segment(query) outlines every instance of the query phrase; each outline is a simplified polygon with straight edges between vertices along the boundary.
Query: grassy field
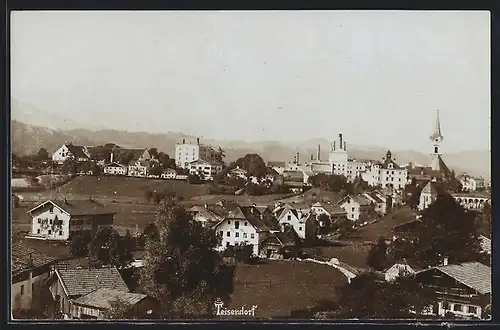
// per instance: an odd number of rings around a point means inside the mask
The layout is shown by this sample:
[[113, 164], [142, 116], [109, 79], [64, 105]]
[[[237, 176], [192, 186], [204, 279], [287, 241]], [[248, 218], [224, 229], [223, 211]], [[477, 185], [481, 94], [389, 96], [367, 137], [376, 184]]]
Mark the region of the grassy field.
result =
[[318, 247], [317, 249], [319, 252], [320, 259], [329, 260], [332, 258], [337, 258], [337, 259], [350, 265], [357, 268], [367, 268], [366, 259], [371, 246], [367, 245], [363, 245], [360, 243], [357, 242], [343, 246], [338, 246]]
[[377, 240], [380, 236], [384, 236], [386, 238], [390, 238], [389, 236], [392, 228], [394, 226], [414, 219], [414, 212], [408, 207], [404, 207], [394, 211], [393, 213], [387, 215], [383, 218], [374, 223], [361, 228], [358, 231], [361, 236], [361, 240], [366, 241], [373, 241]]
[[247, 308], [257, 304], [256, 317], [261, 318], [268, 318], [289, 316], [292, 309], [304, 309], [315, 306], [318, 302], [324, 299], [330, 299], [334, 297], [336, 288], [347, 283], [346, 277], [333, 267], [311, 263], [292, 261], [269, 261], [265, 264], [253, 265], [237, 265], [235, 277], [235, 285], [231, 303], [229, 308], [237, 309], [243, 307]]

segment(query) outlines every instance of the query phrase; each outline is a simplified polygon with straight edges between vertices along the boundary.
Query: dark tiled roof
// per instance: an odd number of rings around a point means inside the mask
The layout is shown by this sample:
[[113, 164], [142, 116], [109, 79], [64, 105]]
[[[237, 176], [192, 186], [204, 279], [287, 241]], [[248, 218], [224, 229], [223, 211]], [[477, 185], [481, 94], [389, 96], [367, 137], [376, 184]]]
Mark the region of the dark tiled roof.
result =
[[318, 204], [326, 211], [331, 215], [334, 214], [341, 214], [346, 213], [344, 209], [336, 205], [334, 205], [322, 202], [318, 202], [317, 204]]
[[284, 180], [288, 182], [288, 181], [293, 182], [300, 182], [302, 183], [304, 179], [304, 173], [301, 171], [284, 171], [283, 174]]
[[245, 217], [247, 221], [260, 231], [265, 231], [269, 230], [269, 226], [263, 221], [259, 218], [260, 213], [255, 207], [251, 206], [242, 206], [238, 208], [241, 210]]
[[433, 181], [429, 182], [423, 187], [421, 193], [430, 194], [434, 196], [439, 195], [437, 194], [442, 194], [446, 193], [445, 189], [442, 184], [435, 182], [431, 182]]
[[206, 219], [211, 222], [216, 222], [220, 221], [220, 218], [215, 215], [214, 213], [202, 206], [196, 205], [191, 208], [187, 210], [187, 212], [194, 213], [198, 213]]
[[96, 308], [101, 309], [109, 309], [111, 301], [118, 299], [130, 305], [134, 305], [142, 300], [148, 296], [142, 294], [126, 292], [104, 288], [100, 288], [73, 301], [74, 304], [82, 305]]
[[100, 288], [112, 289], [120, 291], [129, 292], [128, 288], [117, 269], [114, 267], [105, 267], [101, 268], [93, 268], [71, 269], [57, 269], [56, 271], [64, 287], [67, 291], [69, 296], [84, 295]]
[[111, 162], [113, 163], [106, 164], [105, 167], [119, 167], [123, 168], [127, 166], [120, 164], [116, 162]]
[[46, 255], [33, 248], [27, 246], [24, 242], [20, 241], [14, 241], [12, 244], [12, 273], [18, 273], [30, 269], [39, 267], [54, 263], [56, 260], [56, 258]]
[[131, 153], [133, 156], [132, 160], [138, 160], [143, 155], [146, 150], [147, 149], [135, 149], [119, 148], [115, 148], [113, 151], [113, 156], [114, 158], [118, 157], [118, 158], [122, 155], [126, 153]]
[[283, 184], [283, 186], [294, 188], [302, 188], [304, 187], [304, 183], [303, 182], [295, 181], [284, 181]]
[[491, 293], [491, 268], [485, 265], [478, 262], [465, 262], [467, 263], [455, 264], [448, 264], [450, 265], [435, 267], [440, 271], [482, 294], [486, 294]]
[[94, 200], [82, 200], [60, 201], [51, 201], [49, 200], [37, 206], [29, 211], [27, 212], [29, 213], [43, 206], [47, 203], [51, 203], [55, 205], [68, 213], [73, 216], [78, 215], [95, 215], [114, 214], [115, 212], [108, 209], [105, 206]]
[[76, 158], [89, 158], [87, 154], [84, 151], [84, 147], [82, 146], [78, 146], [71, 144], [67, 144], [64, 146], [66, 146], [72, 155]]
[[361, 195], [357, 195], [353, 196], [352, 195], [348, 195], [340, 200], [338, 203], [340, 205], [344, 203], [345, 200], [346, 202], [348, 198], [350, 198], [361, 206], [367, 206], [371, 204], [371, 201], [365, 197]]
[[282, 168], [286, 167], [286, 163], [284, 162], [275, 161], [271, 161], [267, 163], [267, 166], [270, 167], [284, 167]]

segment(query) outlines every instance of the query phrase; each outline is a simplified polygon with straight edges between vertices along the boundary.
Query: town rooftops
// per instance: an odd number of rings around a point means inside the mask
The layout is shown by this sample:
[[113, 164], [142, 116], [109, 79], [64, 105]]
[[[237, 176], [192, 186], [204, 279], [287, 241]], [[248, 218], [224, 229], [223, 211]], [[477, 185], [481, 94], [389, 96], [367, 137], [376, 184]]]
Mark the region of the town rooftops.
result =
[[222, 164], [218, 162], [212, 160], [208, 160], [200, 158], [200, 159], [193, 161], [188, 164], [192, 165], [203, 164], [207, 164], [213, 166], [222, 166]]
[[86, 148], [84, 146], [80, 146], [74, 145], [70, 143], [71, 144], [65, 144], [65, 145], [71, 154], [76, 158], [89, 158], [89, 155], [85, 152]]
[[98, 309], [105, 310], [110, 308], [110, 302], [117, 299], [126, 303], [133, 306], [148, 296], [144, 294], [133, 293], [116, 290], [105, 288], [100, 288], [76, 299], [72, 302], [78, 305], [96, 308]]
[[286, 167], [286, 163], [285, 162], [277, 161], [269, 161], [267, 164], [268, 167], [280, 167], [284, 168]]
[[225, 220], [236, 220], [247, 221], [255, 228], [259, 231], [268, 231], [270, 228], [264, 221], [260, 219], [260, 213], [255, 207], [251, 206], [237, 206], [237, 207], [229, 211], [227, 215], [223, 220], [219, 221], [215, 226], [216, 227]]
[[439, 183], [430, 181], [424, 186], [421, 192], [421, 194], [429, 194], [433, 196], [437, 196], [437, 195], [446, 193], [446, 192], [443, 186]]
[[312, 205], [316, 207], [321, 207], [327, 212], [331, 215], [334, 214], [341, 214], [346, 213], [344, 209], [343, 209], [337, 205], [335, 205], [323, 202], [318, 202]]
[[208, 220], [208, 221], [212, 221], [215, 222], [220, 221], [220, 218], [214, 213], [208, 209], [202, 206], [196, 205], [187, 210], [187, 212], [192, 213], [198, 213]]
[[20, 241], [14, 241], [12, 244], [12, 272], [15, 274], [27, 270], [40, 267], [51, 264], [56, 262], [56, 258], [46, 255]]
[[[481, 294], [487, 294], [491, 293], [491, 268], [478, 262], [466, 262], [459, 264], [450, 264], [442, 266], [434, 267], [435, 268], [466, 286], [475, 290]], [[422, 273], [429, 270], [427, 269], [418, 273]]]
[[126, 292], [130, 292], [128, 288], [121, 276], [116, 267], [103, 267], [101, 268], [91, 268], [69, 269], [56, 269], [56, 274], [60, 280], [64, 289], [68, 296], [85, 295], [96, 290], [101, 288], [110, 289]]
[[38, 205], [27, 212], [28, 214], [32, 214], [35, 211], [39, 209], [44, 209], [50, 205], [56, 206], [63, 211], [73, 216], [80, 215], [98, 215], [113, 214], [117, 213], [108, 209], [103, 205], [92, 199], [87, 200], [72, 200], [70, 201], [66, 200], [62, 201], [56, 200], [49, 200]]
[[338, 205], [342, 205], [342, 204], [350, 199], [352, 200], [361, 206], [367, 206], [371, 205], [371, 201], [367, 198], [363, 196], [358, 194], [359, 195], [348, 195], [341, 199], [338, 203]]

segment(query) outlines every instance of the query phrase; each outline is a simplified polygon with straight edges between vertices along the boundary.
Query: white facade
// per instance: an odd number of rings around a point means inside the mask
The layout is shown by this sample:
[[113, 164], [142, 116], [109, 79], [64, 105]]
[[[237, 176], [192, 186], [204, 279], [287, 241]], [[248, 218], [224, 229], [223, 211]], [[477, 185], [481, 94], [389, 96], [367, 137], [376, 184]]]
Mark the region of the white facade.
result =
[[406, 276], [415, 274], [415, 270], [407, 264], [401, 263], [396, 263], [385, 272], [384, 276], [386, 281], [389, 282], [395, 281], [398, 277], [402, 276]]
[[221, 242], [219, 248], [223, 250], [230, 246], [234, 246], [240, 244], [244, 242], [249, 245], [253, 245], [253, 255], [259, 255], [259, 249], [260, 235], [265, 235], [265, 233], [259, 233], [255, 227], [251, 225], [248, 221], [240, 219], [225, 219], [215, 226], [215, 233], [221, 236]]
[[54, 240], [59, 240], [64, 241], [69, 239], [69, 228], [70, 214], [66, 212], [54, 204], [48, 203], [50, 207], [48, 207], [42, 212], [32, 216], [31, 232], [31, 236]]
[[177, 144], [175, 148], [175, 158], [176, 166], [181, 168], [188, 169], [190, 168], [190, 163], [199, 159], [200, 157], [200, 146], [196, 144], [188, 144], [185, 143], [181, 144]]
[[221, 171], [222, 171], [222, 165], [213, 163], [200, 159], [189, 164], [189, 168], [190, 174], [195, 175], [197, 175], [202, 174], [204, 179], [207, 180], [213, 180], [216, 175]]
[[477, 184], [476, 179], [464, 173], [460, 176], [460, 181], [463, 190], [471, 192], [477, 190]]
[[115, 163], [111, 163], [107, 165], [106, 165], [103, 170], [104, 174], [111, 175], [127, 175], [128, 169], [128, 167], [121, 164]]
[[361, 175], [362, 172], [366, 171], [366, 163], [364, 162], [357, 161], [354, 159], [349, 158], [348, 154], [346, 150], [346, 143], [343, 141], [342, 134], [339, 134], [339, 146], [337, 149], [335, 142], [334, 143], [331, 150], [329, 154], [329, 161], [331, 168], [331, 173], [337, 175], [341, 175], [345, 177], [348, 181], [352, 181], [356, 178]]
[[162, 179], [175, 179], [177, 174], [176, 175], [176, 171], [172, 169], [168, 169], [162, 173], [161, 176]]
[[73, 146], [76, 148], [81, 148], [83, 152], [86, 156], [84, 159], [84, 157], [76, 158], [70, 150], [68, 146], [66, 145], [62, 145], [58, 150], [54, 152], [52, 156], [52, 160], [60, 164], [64, 163], [67, 159], [72, 158], [76, 160], [77, 161], [88, 161], [90, 157], [90, 155], [86, 147], [82, 146]]
[[376, 186], [380, 185], [382, 188], [391, 187], [398, 191], [403, 190], [408, 182], [407, 177], [408, 177], [408, 173], [406, 168], [398, 168], [390, 163], [384, 168], [383, 164], [375, 163], [370, 166], [368, 166], [366, 171], [361, 174], [362, 179], [367, 182], [371, 186]]
[[281, 214], [278, 219], [278, 223], [279, 223], [283, 232], [286, 224], [293, 227], [293, 228], [300, 238], [305, 239], [305, 233], [306, 221], [308, 214], [305, 214], [299, 211], [296, 211], [296, 215], [291, 209], [287, 208]]
[[129, 165], [128, 168], [128, 176], [139, 177], [147, 177], [148, 175], [149, 166], [142, 162], [145, 162], [143, 161], [137, 161], [134, 163]]
[[[347, 218], [352, 221], [358, 221], [362, 214], [367, 214], [369, 210], [370, 206], [368, 199], [366, 203], [362, 203], [357, 200], [361, 198], [356, 195], [356, 199], [349, 195], [339, 201], [338, 204], [340, 206], [344, 209], [347, 214]], [[366, 199], [364, 196], [362, 199]]]
[[448, 312], [458, 316], [469, 317], [474, 316], [480, 318], [482, 313], [482, 309], [481, 306], [472, 304], [460, 304], [455, 302], [439, 301], [438, 304], [438, 309], [437, 314], [444, 317]]

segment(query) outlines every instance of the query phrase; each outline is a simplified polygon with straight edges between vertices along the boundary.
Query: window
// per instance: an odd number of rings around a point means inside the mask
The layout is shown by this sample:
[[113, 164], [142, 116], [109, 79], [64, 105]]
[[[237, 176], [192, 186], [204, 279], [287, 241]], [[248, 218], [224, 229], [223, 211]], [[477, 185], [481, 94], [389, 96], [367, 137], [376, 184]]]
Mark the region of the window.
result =
[[229, 237], [230, 237], [230, 231], [227, 231], [226, 236]]
[[59, 236], [62, 236], [63, 232], [64, 231], [59, 231]]
[[48, 234], [51, 235], [51, 230], [48, 230]]
[[473, 306], [468, 306], [468, 313], [476, 314], [477, 312], [477, 307]]
[[222, 238], [223, 235], [223, 231], [220, 231], [219, 234]]
[[229, 242], [226, 242], [226, 247], [229, 247]]
[[247, 236], [247, 233], [244, 233], [243, 235], [243, 239], [244, 237], [246, 240]]
[[239, 237], [239, 232], [236, 232], [235, 235], [235, 237]]
[[449, 310], [449, 303], [447, 302], [442, 302], [442, 308], [445, 310]]
[[254, 233], [251, 233], [251, 239], [254, 239]]
[[21, 285], [21, 293], [19, 294], [23, 295], [24, 293], [24, 285]]
[[453, 308], [454, 311], [462, 312], [462, 305], [460, 304], [455, 304]]
[[54, 208], [53, 206], [52, 206], [49, 211], [50, 214], [53, 214]]
[[37, 229], [37, 234], [40, 234], [40, 229]]
[[231, 221], [228, 221], [228, 225], [232, 224], [231, 223]]
[[247, 226], [247, 222], [244, 222], [244, 226]]
[[49, 221], [49, 222], [51, 225], [53, 221], [52, 220], [51, 218]]
[[290, 222], [291, 219], [291, 215], [288, 215], [287, 218]]
[[41, 223], [41, 219], [39, 217], [37, 222], [40, 224]]
[[239, 221], [235, 221], [235, 229], [239, 229]]
[[355, 208], [353, 206], [352, 208], [352, 212], [354, 212]]
[[299, 231], [302, 231], [302, 227], [299, 227]]

